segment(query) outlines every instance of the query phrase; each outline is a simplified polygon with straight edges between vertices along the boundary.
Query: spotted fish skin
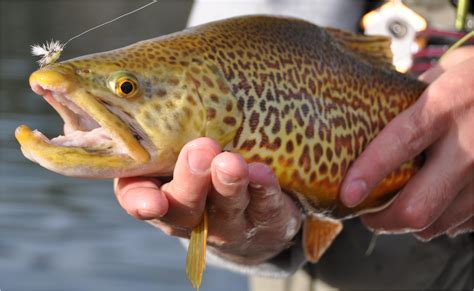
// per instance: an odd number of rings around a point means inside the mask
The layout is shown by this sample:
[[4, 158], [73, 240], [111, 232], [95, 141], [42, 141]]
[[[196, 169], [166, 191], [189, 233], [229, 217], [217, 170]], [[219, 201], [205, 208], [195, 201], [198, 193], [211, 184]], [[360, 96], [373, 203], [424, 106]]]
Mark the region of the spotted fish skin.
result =
[[[242, 121], [228, 149], [241, 154], [248, 162], [262, 162], [271, 166], [278, 178], [283, 189], [298, 196], [308, 210], [338, 218], [349, 217], [380, 206], [388, 202], [416, 171], [421, 163], [420, 159], [407, 162], [387, 177], [362, 205], [354, 209], [345, 208], [338, 199], [339, 189], [345, 174], [351, 164], [366, 146], [391, 119], [415, 102], [427, 85], [421, 82], [389, 69], [383, 65], [375, 66], [341, 44], [324, 29], [303, 21], [293, 19], [258, 16], [238, 18], [199, 28], [195, 32], [206, 40], [206, 58], [225, 79], [237, 101], [238, 112], [242, 114]], [[233, 126], [236, 122], [234, 114], [216, 118], [214, 112], [223, 109], [210, 105], [207, 116], [208, 120], [220, 118], [219, 122]], [[208, 90], [219, 86], [208, 79], [207, 74], [199, 74], [193, 77]], [[218, 100], [221, 93], [217, 90], [211, 97]]]
[[[409, 161], [387, 177], [363, 204], [353, 209], [345, 208], [338, 199], [339, 188], [350, 165], [382, 128], [399, 113], [415, 102], [427, 85], [391, 69], [381, 61], [378, 48], [367, 53], [366, 46], [371, 45], [371, 39], [341, 40], [345, 36], [298, 19], [263, 16], [246, 16], [211, 23], [166, 36], [144, 41], [116, 50], [90, 55], [43, 67], [29, 78], [44, 87], [56, 90], [55, 83], [61, 83], [61, 90], [66, 90], [68, 98], [111, 132], [119, 132], [121, 143], [127, 146], [128, 153], [141, 152], [133, 159], [126, 155], [113, 155], [100, 149], [81, 149], [47, 144], [23, 127], [16, 133], [26, 155], [51, 170], [67, 175], [96, 178], [104, 178], [143, 175], [170, 175], [182, 146], [194, 138], [205, 136], [213, 138], [226, 149], [240, 154], [249, 162], [262, 162], [272, 167], [285, 191], [298, 197], [310, 212], [321, 213], [337, 218], [349, 217], [380, 206], [388, 202], [418, 169], [421, 161]], [[131, 99], [118, 97], [109, 86], [110, 78], [118, 71], [125, 71], [136, 76], [141, 92]], [[132, 131], [140, 134], [142, 140], [134, 141]]]

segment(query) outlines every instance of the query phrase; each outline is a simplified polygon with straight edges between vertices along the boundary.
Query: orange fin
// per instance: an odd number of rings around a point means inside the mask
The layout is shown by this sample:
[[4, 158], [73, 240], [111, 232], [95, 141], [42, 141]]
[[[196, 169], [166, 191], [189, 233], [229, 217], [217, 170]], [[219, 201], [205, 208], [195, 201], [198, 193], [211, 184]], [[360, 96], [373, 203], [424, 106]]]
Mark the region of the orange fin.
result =
[[388, 37], [376, 35], [376, 36], [363, 35], [333, 28], [325, 28], [328, 33], [341, 45], [345, 48], [361, 57], [368, 62], [374, 65], [383, 67], [394, 68], [392, 64], [393, 55], [391, 49], [391, 39]]
[[186, 261], [186, 273], [188, 278], [191, 283], [192, 287], [198, 290], [200, 288], [205, 267], [206, 250], [208, 229], [208, 220], [207, 211], [204, 211], [203, 217], [199, 225], [195, 227], [192, 231], [190, 240], [188, 250]]
[[342, 229], [342, 223], [338, 220], [331, 219], [329, 218], [325, 218], [308, 215], [305, 220], [304, 224], [303, 233], [303, 246], [307, 260], [313, 263], [316, 263], [328, 248], [339, 233]]

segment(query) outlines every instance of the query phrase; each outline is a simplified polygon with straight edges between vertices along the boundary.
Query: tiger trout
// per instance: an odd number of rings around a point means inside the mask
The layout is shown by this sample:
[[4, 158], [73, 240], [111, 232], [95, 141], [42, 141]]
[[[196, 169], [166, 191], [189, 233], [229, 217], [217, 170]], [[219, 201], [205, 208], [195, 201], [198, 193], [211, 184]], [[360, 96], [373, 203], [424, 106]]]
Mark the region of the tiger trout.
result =
[[[316, 262], [341, 230], [341, 220], [381, 208], [391, 201], [397, 192], [420, 167], [420, 160], [408, 161], [384, 179], [362, 204], [354, 208], [345, 208], [338, 198], [341, 183], [350, 165], [384, 126], [399, 113], [415, 102], [427, 85], [419, 81], [394, 71], [391, 65], [390, 40], [379, 36], [362, 36], [330, 28], [322, 28], [299, 19], [265, 16], [246, 16], [210, 23], [165, 36], [139, 42], [126, 47], [45, 66], [31, 74], [29, 81], [33, 91], [43, 96], [64, 120], [64, 135], [51, 139], [25, 126], [17, 127], [16, 136], [26, 157], [46, 168], [63, 175], [90, 178], [107, 178], [143, 175], [170, 176], [180, 150], [188, 141], [204, 136], [213, 138], [226, 150], [240, 154], [248, 162], [263, 162], [273, 169], [284, 191], [299, 201], [305, 213], [303, 245], [309, 261]], [[193, 231], [188, 252], [187, 273], [194, 287], [199, 287], [204, 269], [207, 234], [207, 215]]]

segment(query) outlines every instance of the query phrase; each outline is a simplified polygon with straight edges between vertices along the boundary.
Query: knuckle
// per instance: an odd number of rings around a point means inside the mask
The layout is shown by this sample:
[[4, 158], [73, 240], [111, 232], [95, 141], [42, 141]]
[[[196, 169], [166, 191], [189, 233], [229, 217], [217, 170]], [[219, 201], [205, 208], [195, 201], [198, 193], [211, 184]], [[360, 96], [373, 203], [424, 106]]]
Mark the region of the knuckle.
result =
[[429, 98], [426, 98], [426, 109], [430, 111], [426, 116], [433, 116], [441, 121], [451, 121], [457, 118], [460, 112], [464, 112], [472, 106], [473, 99], [468, 97], [469, 95], [468, 91], [459, 88], [466, 88], [466, 80], [452, 73], [448, 73], [440, 77], [439, 81], [433, 83], [429, 86], [430, 94]]
[[405, 123], [402, 131], [396, 131], [396, 137], [398, 141], [400, 147], [406, 150], [409, 155], [414, 155], [419, 153], [423, 148], [423, 141], [422, 136], [428, 132], [425, 130], [427, 121], [422, 117], [421, 113], [415, 110], [409, 115], [407, 124]]
[[[179, 183], [175, 181], [166, 184], [162, 187], [162, 191], [168, 196], [173, 197], [176, 199], [185, 200], [180, 202], [185, 203], [191, 205], [200, 204], [205, 198], [207, 194], [208, 190], [208, 186], [198, 185], [202, 187], [201, 188], [196, 185], [191, 185], [183, 183]], [[179, 196], [181, 198], [175, 198]]]
[[220, 217], [218, 218], [224, 221], [232, 221], [236, 219], [242, 215], [243, 212], [244, 214], [245, 208], [241, 207], [224, 207], [226, 208], [222, 208], [216, 211], [216, 214]]
[[432, 214], [431, 216], [429, 209], [421, 207], [417, 207], [412, 205], [411, 206], [405, 207], [401, 209], [398, 215], [401, 223], [403, 227], [412, 230], [422, 230], [430, 226]]
[[198, 138], [193, 140], [187, 143], [183, 148], [184, 149], [189, 150], [202, 149], [206, 151], [208, 151], [214, 155], [214, 156], [221, 152], [221, 149], [218, 143], [214, 140], [208, 137], [200, 137]]
[[[409, 195], [413, 198], [404, 200], [398, 208], [399, 210], [399, 219], [404, 227], [408, 228], [408, 229], [421, 231], [431, 226], [435, 226], [434, 222], [438, 219], [453, 197], [451, 189], [453, 188], [452, 179], [448, 176], [444, 176], [439, 173], [439, 177], [435, 183], [418, 190], [414, 190], [410, 193], [405, 193], [405, 195]], [[432, 230], [436, 230], [433, 227]]]
[[215, 192], [216, 192], [232, 202], [242, 204], [241, 202], [245, 200], [248, 186], [248, 178], [237, 177], [225, 174], [220, 174], [220, 172], [217, 176], [218, 182], [213, 179], [213, 184]]
[[260, 209], [253, 209], [251, 214], [249, 218], [253, 225], [260, 227], [267, 228], [265, 227], [275, 228], [276, 225], [282, 225], [286, 224], [286, 219], [288, 216], [287, 210], [280, 208], [274, 208], [270, 210]]
[[226, 211], [231, 218], [233, 217], [233, 218], [237, 217], [243, 213], [244, 213], [245, 209], [247, 208], [248, 202], [245, 204], [243, 204], [236, 206], [227, 207], [226, 210]]
[[[390, 171], [389, 159], [386, 148], [382, 149], [383, 148], [376, 148], [375, 150], [371, 150], [371, 154], [364, 154], [364, 160], [366, 164], [370, 164], [371, 172], [379, 175], [382, 176], [388, 175], [389, 169]], [[370, 178], [375, 177], [375, 175], [370, 174]], [[366, 177], [366, 182], [370, 179]], [[383, 176], [378, 179], [383, 179]]]
[[174, 196], [187, 193], [189, 190], [186, 184], [180, 183], [175, 182], [174, 180], [169, 183], [165, 185], [162, 187], [162, 191], [172, 196]]

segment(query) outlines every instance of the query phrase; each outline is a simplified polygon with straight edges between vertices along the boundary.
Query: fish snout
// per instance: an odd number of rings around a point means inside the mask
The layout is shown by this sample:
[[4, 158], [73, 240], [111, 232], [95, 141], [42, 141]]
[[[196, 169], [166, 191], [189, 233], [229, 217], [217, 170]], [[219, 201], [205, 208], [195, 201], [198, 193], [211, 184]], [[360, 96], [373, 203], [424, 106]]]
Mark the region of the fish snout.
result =
[[46, 91], [54, 91], [58, 92], [65, 93], [71, 90], [73, 86], [72, 82], [70, 80], [66, 74], [51, 68], [43, 68], [32, 73], [29, 78], [29, 83], [32, 89], [36, 94], [40, 95], [44, 95]]

